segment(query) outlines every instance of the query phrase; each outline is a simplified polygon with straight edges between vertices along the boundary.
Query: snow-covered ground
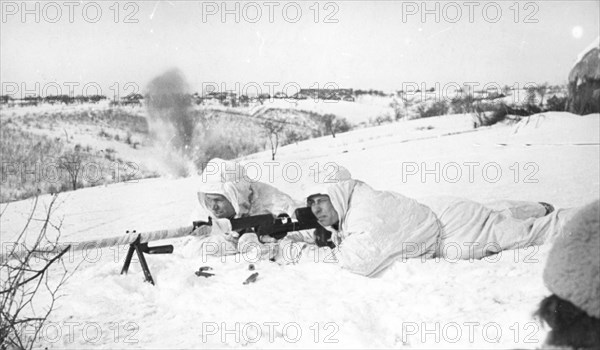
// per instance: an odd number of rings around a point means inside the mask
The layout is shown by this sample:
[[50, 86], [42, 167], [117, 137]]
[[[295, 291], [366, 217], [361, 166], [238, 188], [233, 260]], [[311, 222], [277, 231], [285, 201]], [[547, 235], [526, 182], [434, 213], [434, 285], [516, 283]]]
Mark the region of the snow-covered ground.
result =
[[[380, 277], [371, 279], [349, 273], [330, 263], [282, 265], [266, 261], [255, 262], [256, 271], [248, 271], [252, 256], [206, 257], [193, 254], [194, 240], [188, 237], [169, 241], [175, 245], [174, 254], [146, 256], [157, 286], [144, 283], [140, 267], [134, 260], [128, 276], [119, 275], [126, 248], [69, 253], [67, 268], [79, 266], [68, 282], [47, 327], [41, 332], [44, 348], [202, 348], [227, 347], [276, 348], [286, 347], [335, 348], [389, 347], [400, 348], [540, 348], [547, 332], [532, 316], [538, 302], [548, 294], [541, 277], [549, 246], [510, 251], [480, 261], [428, 260], [398, 261]], [[514, 125], [503, 124], [472, 130], [470, 116], [458, 115], [399, 122], [306, 141], [280, 148], [274, 165], [267, 150], [241, 159], [253, 177], [269, 182], [301, 200], [315, 165], [333, 162], [347, 167], [355, 177], [379, 189], [393, 190], [417, 198], [435, 195], [454, 195], [481, 201], [512, 199], [549, 202], [558, 207], [580, 206], [600, 197], [600, 127], [598, 115], [579, 116], [554, 112], [531, 116]], [[74, 242], [123, 234], [127, 230], [145, 231], [187, 225], [200, 178], [172, 179], [163, 178], [84, 189], [60, 195], [55, 217], [62, 218], [62, 242]], [[11, 241], [24, 225], [33, 200], [2, 204], [0, 232], [3, 245]], [[215, 276], [207, 279], [193, 274], [201, 266], [212, 266]], [[256, 283], [241, 284], [253, 272], [259, 273]], [[43, 195], [40, 202], [47, 203], [51, 197]]]

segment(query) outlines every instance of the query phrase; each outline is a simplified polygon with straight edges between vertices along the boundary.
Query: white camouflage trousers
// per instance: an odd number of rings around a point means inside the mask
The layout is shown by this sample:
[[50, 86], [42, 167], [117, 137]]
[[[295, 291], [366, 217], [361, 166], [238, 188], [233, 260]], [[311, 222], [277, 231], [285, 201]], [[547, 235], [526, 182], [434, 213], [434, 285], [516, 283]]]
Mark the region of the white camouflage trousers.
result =
[[574, 210], [568, 209], [557, 209], [547, 215], [545, 207], [537, 202], [511, 201], [497, 201], [484, 204], [460, 198], [443, 197], [423, 199], [422, 203], [430, 207], [438, 217], [441, 228], [441, 234], [436, 249], [434, 257], [450, 257], [458, 259], [480, 259], [486, 256], [505, 250], [523, 248], [535, 245], [540, 245], [553, 239], [562, 233], [562, 227], [566, 219]]

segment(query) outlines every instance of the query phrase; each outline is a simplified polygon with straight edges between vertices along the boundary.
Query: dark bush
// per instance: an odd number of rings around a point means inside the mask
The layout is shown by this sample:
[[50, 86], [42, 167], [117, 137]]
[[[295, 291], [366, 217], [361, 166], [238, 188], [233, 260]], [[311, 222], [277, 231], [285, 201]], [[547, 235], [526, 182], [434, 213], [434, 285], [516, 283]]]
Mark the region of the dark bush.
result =
[[567, 101], [567, 97], [558, 97], [555, 95], [553, 96], [547, 100], [546, 106], [546, 110], [549, 111], [565, 111]]
[[425, 118], [444, 115], [448, 113], [449, 109], [448, 104], [444, 101], [436, 101], [432, 105], [428, 107], [424, 104], [417, 107], [417, 111], [419, 115], [419, 118]]

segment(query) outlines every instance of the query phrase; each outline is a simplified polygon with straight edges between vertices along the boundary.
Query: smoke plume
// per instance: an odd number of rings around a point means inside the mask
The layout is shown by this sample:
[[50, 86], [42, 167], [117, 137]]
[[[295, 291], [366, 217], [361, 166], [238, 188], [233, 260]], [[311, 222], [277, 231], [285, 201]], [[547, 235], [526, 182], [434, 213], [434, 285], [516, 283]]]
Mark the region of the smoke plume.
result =
[[196, 171], [192, 159], [192, 145], [195, 127], [195, 123], [189, 87], [182, 73], [177, 69], [171, 69], [153, 79], [147, 86], [146, 105], [149, 117], [150, 132], [156, 144], [162, 153], [162, 162], [167, 165], [172, 175], [181, 176], [186, 176]]

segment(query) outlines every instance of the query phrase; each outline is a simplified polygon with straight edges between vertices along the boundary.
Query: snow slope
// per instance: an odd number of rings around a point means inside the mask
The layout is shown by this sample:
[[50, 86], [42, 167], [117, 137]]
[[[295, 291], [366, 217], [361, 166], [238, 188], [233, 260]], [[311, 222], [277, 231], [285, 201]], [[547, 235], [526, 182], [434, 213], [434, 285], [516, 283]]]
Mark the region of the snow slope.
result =
[[[364, 347], [425, 348], [540, 348], [547, 332], [531, 316], [539, 301], [548, 294], [541, 277], [549, 246], [504, 252], [495, 257], [478, 261], [430, 260], [399, 261], [378, 278], [370, 279], [349, 273], [330, 263], [305, 263], [283, 266], [264, 261], [256, 262], [253, 256], [206, 257], [195, 254], [196, 241], [190, 237], [170, 241], [175, 245], [175, 254], [147, 256], [157, 286], [142, 282], [143, 276], [135, 260], [128, 276], [118, 275], [126, 248], [70, 253], [68, 267], [78, 268], [66, 286], [51, 319], [52, 323], [42, 333], [42, 345], [51, 348], [202, 348], [227, 347], [274, 348], [360, 348]], [[598, 115], [578, 116], [567, 113], [546, 113], [525, 119], [518, 123], [471, 130], [470, 117], [461, 115], [400, 122], [288, 145], [278, 151], [276, 164], [270, 163], [269, 151], [243, 158], [248, 171], [301, 200], [315, 164], [335, 162], [348, 168], [354, 176], [379, 189], [393, 190], [418, 198], [433, 195], [456, 195], [480, 201], [514, 199], [549, 202], [560, 208], [582, 205], [600, 197], [600, 127]], [[63, 195], [55, 217], [63, 217], [61, 241], [68, 242], [118, 235], [131, 228], [140, 231], [187, 225], [199, 178], [155, 179], [80, 190]], [[33, 202], [29, 200], [9, 204], [1, 219], [0, 231], [2, 244], [9, 242], [22, 227]], [[197, 277], [192, 273], [205, 264], [214, 268], [214, 278]], [[259, 274], [256, 283], [241, 284], [252, 272], [248, 268], [253, 261]], [[44, 196], [40, 200], [46, 204], [50, 197]]]

